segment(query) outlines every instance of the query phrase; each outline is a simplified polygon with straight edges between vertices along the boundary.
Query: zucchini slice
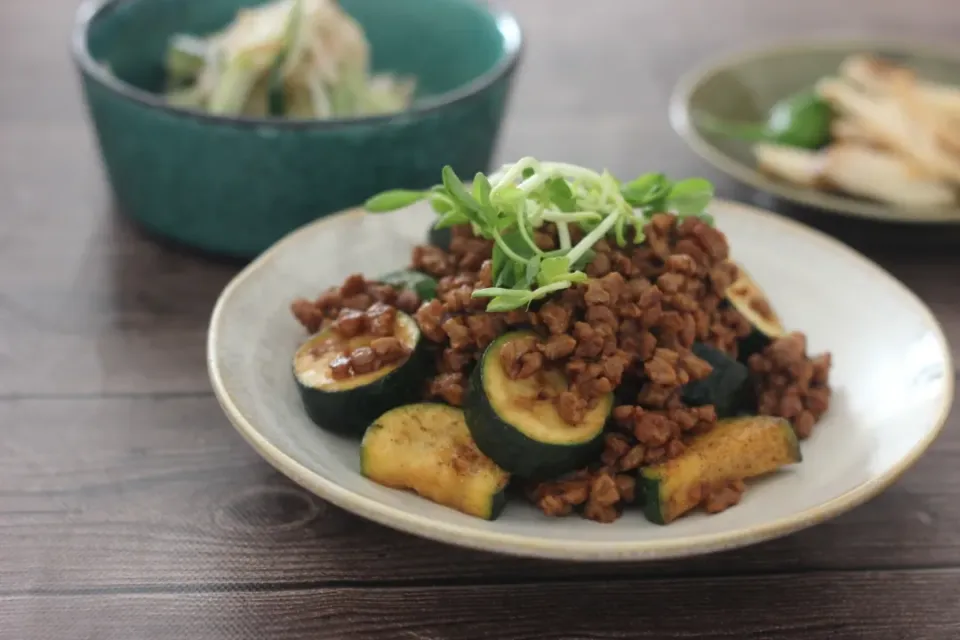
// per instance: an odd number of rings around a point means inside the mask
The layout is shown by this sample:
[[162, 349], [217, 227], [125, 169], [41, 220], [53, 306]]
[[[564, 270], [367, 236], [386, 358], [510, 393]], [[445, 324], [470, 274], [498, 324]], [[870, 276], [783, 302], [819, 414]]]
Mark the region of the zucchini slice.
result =
[[379, 281], [396, 289], [410, 289], [414, 291], [421, 300], [431, 300], [435, 298], [438, 284], [437, 280], [428, 275], [418, 271], [410, 269], [405, 269], [389, 273], [379, 278]]
[[727, 302], [746, 318], [752, 327], [752, 332], [738, 343], [738, 359], [745, 361], [751, 355], [761, 351], [774, 340], [784, 336], [786, 332], [780, 320], [766, 295], [742, 266], [738, 265], [739, 277], [726, 289], [725, 296]]
[[358, 374], [342, 379], [335, 378], [331, 366], [337, 358], [354, 349], [370, 345], [377, 337], [365, 334], [344, 340], [330, 327], [308, 339], [297, 351], [293, 361], [294, 378], [306, 413], [319, 427], [345, 434], [359, 436], [372, 421], [389, 409], [418, 400], [427, 373], [425, 347], [415, 320], [407, 314], [397, 312], [395, 335], [407, 349], [408, 355], [403, 359], [367, 373]]
[[467, 424], [473, 437], [481, 451], [510, 473], [528, 479], [548, 479], [580, 468], [594, 459], [602, 448], [604, 426], [613, 406], [613, 393], [609, 394], [588, 411], [581, 425], [570, 425], [559, 415], [553, 398], [543, 398], [542, 390], [548, 386], [554, 394], [566, 390], [569, 385], [565, 376], [560, 370], [546, 370], [528, 378], [515, 380], [509, 378], [501, 363], [501, 349], [510, 341], [536, 335], [527, 331], [517, 331], [503, 335], [488, 346], [472, 374], [464, 405]]
[[360, 449], [361, 474], [379, 484], [393, 488], [410, 490], [431, 501], [486, 520], [496, 519], [506, 504], [505, 490], [509, 481], [509, 474], [480, 452], [471, 438], [462, 410], [442, 404], [422, 403], [398, 407], [380, 416], [365, 432]]
[[706, 361], [714, 368], [706, 378], [690, 382], [683, 387], [682, 399], [689, 406], [699, 406], [711, 404], [715, 406], [718, 417], [723, 418], [736, 415], [740, 409], [747, 407], [750, 389], [749, 380], [749, 372], [746, 366], [718, 349], [709, 345], [697, 342], [692, 345], [692, 351], [696, 356]]
[[802, 457], [798, 441], [790, 423], [783, 419], [766, 416], [748, 416], [720, 421], [712, 430], [694, 439], [679, 457], [659, 464], [642, 468], [638, 475], [638, 491], [643, 499], [646, 518], [657, 524], [667, 524], [694, 508], [701, 502], [703, 487], [712, 487], [736, 480], [743, 480], [772, 472], [786, 465], [800, 462]]

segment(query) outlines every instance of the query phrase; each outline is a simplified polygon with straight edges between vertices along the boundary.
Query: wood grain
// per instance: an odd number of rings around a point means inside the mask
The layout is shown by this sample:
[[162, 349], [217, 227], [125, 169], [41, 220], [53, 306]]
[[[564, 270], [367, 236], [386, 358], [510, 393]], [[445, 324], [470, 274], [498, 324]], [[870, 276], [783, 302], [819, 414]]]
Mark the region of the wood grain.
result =
[[458, 549], [400, 534], [362, 520], [326, 504], [287, 481], [254, 455], [207, 397], [140, 398], [10, 401], [0, 403], [0, 419], [5, 436], [0, 448], [0, 566], [7, 580], [0, 580], [0, 591], [56, 591], [73, 585], [88, 588], [138, 588], [151, 585], [333, 585], [382, 581], [426, 584], [464, 580], [490, 582], [615, 575], [752, 574], [780, 571], [960, 566], [960, 415], [955, 414], [935, 445], [899, 483], [868, 504], [840, 518], [804, 532], [752, 548], [684, 561], [639, 565], [590, 565], [517, 560]]
[[66, 596], [0, 596], [0, 627], [12, 638], [68, 638], [107, 640], [181, 640], [186, 638], [291, 640], [305, 638], [316, 640], [470, 640], [511, 638], [529, 640], [660, 640], [664, 638], [808, 640], [814, 638], [881, 640], [955, 640], [960, 631], [956, 610], [960, 602], [960, 569], [929, 572], [918, 571], [799, 574], [738, 578], [604, 580], [567, 583], [429, 588], [299, 589], [279, 591], [85, 594]]
[[[752, 548], [679, 562], [641, 565], [580, 565], [517, 560], [457, 549], [399, 534], [337, 510], [292, 485], [258, 458], [225, 421], [210, 393], [203, 359], [206, 327], [215, 297], [239, 267], [156, 242], [117, 214], [103, 175], [71, 63], [64, 53], [76, 0], [1, 0], [0, 5], [0, 476], [0, 639], [51, 639], [383, 638], [421, 640], [445, 638], [784, 638], [955, 639], [960, 633], [960, 413], [954, 412], [942, 436], [926, 456], [891, 489], [859, 509], [814, 529]], [[960, 363], [960, 229], [922, 229], [847, 220], [789, 207], [731, 183], [695, 158], [669, 129], [665, 109], [678, 74], [720, 52], [801, 35], [881, 35], [952, 44], [960, 24], [954, 0], [805, 0], [801, 2], [670, 0], [494, 0], [517, 14], [526, 30], [528, 48], [498, 151], [498, 162], [529, 154], [608, 168], [621, 176], [653, 169], [713, 179], [720, 194], [778, 210], [826, 230], [876, 259], [927, 302], [945, 328]]]

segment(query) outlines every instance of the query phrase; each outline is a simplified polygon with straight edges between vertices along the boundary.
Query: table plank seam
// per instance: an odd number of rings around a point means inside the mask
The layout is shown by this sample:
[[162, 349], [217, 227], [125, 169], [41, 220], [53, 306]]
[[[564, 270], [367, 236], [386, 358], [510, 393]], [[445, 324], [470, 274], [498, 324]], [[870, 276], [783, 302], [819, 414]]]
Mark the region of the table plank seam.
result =
[[705, 581], [722, 579], [741, 580], [772, 577], [785, 579], [815, 575], [844, 575], [877, 574], [892, 576], [909, 573], [929, 575], [960, 575], [960, 564], [930, 565], [917, 564], [894, 567], [880, 567], [872, 566], [822, 569], [813, 567], [783, 571], [774, 570], [673, 573], [669, 572], [649, 576], [639, 575], [606, 575], [593, 573], [581, 576], [559, 576], [555, 578], [530, 577], [517, 579], [493, 578], [489, 579], [425, 578], [406, 580], [361, 580], [297, 581], [286, 583], [264, 582], [211, 582], [177, 586], [154, 584], [57, 588], [0, 589], [0, 598], [27, 596], [72, 597], [127, 595], [199, 595], [215, 593], [278, 593], [295, 591], [338, 590], [342, 591], [375, 589], [388, 590], [421, 589], [430, 590], [469, 588], [528, 587], [579, 584], [585, 585], [598, 584], [648, 583], [674, 580]]
[[0, 393], [0, 403], [8, 402], [41, 401], [97, 400], [135, 400], [139, 399], [154, 400], [203, 398], [215, 396], [211, 390], [198, 390], [194, 391], [121, 392], [81, 393], [18, 393], [6, 394]]

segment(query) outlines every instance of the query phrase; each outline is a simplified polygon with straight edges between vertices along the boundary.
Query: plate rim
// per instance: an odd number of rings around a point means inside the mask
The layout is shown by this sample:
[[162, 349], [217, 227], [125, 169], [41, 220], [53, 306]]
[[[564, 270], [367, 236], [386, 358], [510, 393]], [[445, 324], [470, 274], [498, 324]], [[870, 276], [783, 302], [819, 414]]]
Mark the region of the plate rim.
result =
[[907, 213], [907, 209], [868, 200], [842, 196], [794, 186], [771, 179], [755, 168], [743, 163], [722, 151], [704, 137], [692, 123], [689, 102], [695, 88], [721, 71], [743, 62], [775, 54], [816, 50], [876, 49], [899, 54], [954, 61], [960, 67], [960, 48], [948, 45], [922, 44], [907, 39], [833, 36], [824, 36], [772, 41], [763, 44], [737, 49], [697, 65], [682, 75], [674, 86], [669, 99], [668, 118], [674, 131], [692, 151], [718, 171], [760, 191], [768, 193], [787, 201], [806, 206], [828, 214], [887, 223], [900, 223], [920, 226], [933, 225], [960, 225], [960, 204], [954, 207], [920, 210], [919, 215]]
[[214, 395], [229, 421], [247, 442], [272, 466], [307, 491], [347, 511], [393, 529], [446, 544], [507, 555], [571, 561], [644, 561], [687, 557], [743, 547], [789, 534], [813, 526], [867, 502], [890, 486], [919, 459], [940, 434], [950, 413], [955, 391], [955, 370], [951, 351], [941, 325], [927, 305], [905, 285], [875, 262], [836, 239], [816, 229], [757, 207], [716, 197], [711, 205], [760, 216], [810, 236], [812, 240], [823, 243], [878, 271], [905, 295], [912, 299], [935, 332], [947, 369], [940, 412], [928, 433], [884, 474], [855, 487], [832, 499], [789, 516], [729, 532], [696, 535], [666, 540], [649, 541], [593, 542], [582, 540], [571, 546], [568, 542], [479, 529], [465, 525], [438, 521], [355, 493], [321, 476], [287, 455], [265, 438], [238, 408], [223, 380], [216, 356], [225, 306], [251, 275], [268, 265], [287, 245], [335, 220], [365, 215], [361, 208], [350, 209], [318, 219], [289, 233], [235, 275], [220, 293], [211, 314], [206, 345], [207, 369]]

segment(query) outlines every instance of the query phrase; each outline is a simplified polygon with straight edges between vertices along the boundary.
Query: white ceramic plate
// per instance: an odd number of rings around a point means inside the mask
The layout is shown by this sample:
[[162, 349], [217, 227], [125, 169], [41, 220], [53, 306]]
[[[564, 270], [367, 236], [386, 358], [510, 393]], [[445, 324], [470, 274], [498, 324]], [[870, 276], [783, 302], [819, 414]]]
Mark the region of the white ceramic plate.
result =
[[954, 383], [952, 363], [943, 333], [931, 313], [911, 292], [877, 266], [839, 242], [799, 224], [750, 207], [718, 200], [710, 210], [731, 241], [732, 253], [765, 288], [787, 326], [805, 331], [811, 352], [832, 351], [834, 404], [804, 447], [804, 463], [751, 485], [741, 504], [718, 515], [691, 514], [667, 526], [650, 525], [638, 511], [630, 511], [613, 524], [600, 524], [575, 517], [552, 520], [522, 501], [510, 503], [498, 520], [489, 523], [373, 483], [359, 475], [358, 443], [320, 430], [304, 416], [291, 374], [291, 355], [306, 335], [289, 313], [289, 304], [296, 296], [313, 296], [356, 271], [374, 276], [408, 264], [410, 246], [421, 241], [434, 214], [421, 205], [389, 215], [373, 216], [355, 212], [324, 218], [291, 234], [242, 271], [224, 290], [214, 309], [208, 339], [208, 365], [213, 388], [229, 420], [266, 460], [304, 488], [343, 508], [390, 527], [448, 543], [510, 554], [580, 560], [640, 560], [691, 555], [742, 546], [808, 527], [864, 502], [888, 486], [920, 456], [937, 434], [951, 406]]

